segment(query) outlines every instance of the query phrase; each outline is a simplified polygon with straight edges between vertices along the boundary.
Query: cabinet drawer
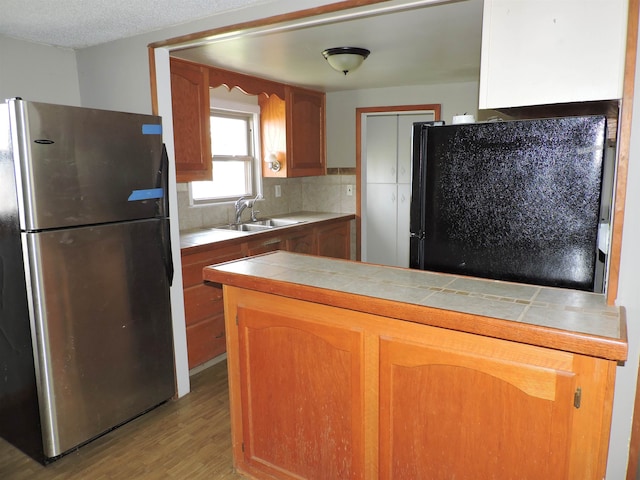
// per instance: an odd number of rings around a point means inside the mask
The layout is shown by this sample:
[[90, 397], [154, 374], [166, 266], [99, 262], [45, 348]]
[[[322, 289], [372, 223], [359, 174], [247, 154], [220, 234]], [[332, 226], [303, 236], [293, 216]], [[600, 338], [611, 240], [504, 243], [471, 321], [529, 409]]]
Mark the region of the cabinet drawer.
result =
[[189, 255], [182, 256], [182, 263], [183, 285], [185, 288], [195, 285], [202, 284], [202, 269], [206, 266], [231, 260], [237, 259], [243, 257], [242, 245], [238, 244], [220, 248], [215, 248], [211, 250]]
[[223, 312], [222, 288], [214, 285], [203, 285], [205, 284], [187, 288], [184, 291], [185, 317], [187, 326], [195, 324], [212, 315], [221, 315]]
[[224, 320], [224, 315], [216, 315], [203, 321], [187, 327], [188, 364], [190, 369], [218, 356], [226, 351]]
[[283, 239], [279, 237], [274, 237], [266, 239], [258, 240], [251, 242], [247, 242], [247, 254], [250, 256], [268, 252], [276, 250], [283, 249], [284, 245]]

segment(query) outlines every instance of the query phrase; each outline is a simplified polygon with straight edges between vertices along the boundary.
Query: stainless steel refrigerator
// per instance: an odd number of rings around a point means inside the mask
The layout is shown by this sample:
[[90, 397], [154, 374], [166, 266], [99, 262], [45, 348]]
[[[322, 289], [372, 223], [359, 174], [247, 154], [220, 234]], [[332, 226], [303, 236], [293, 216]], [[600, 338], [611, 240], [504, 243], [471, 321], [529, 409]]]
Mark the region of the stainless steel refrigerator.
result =
[[163, 146], [160, 117], [40, 103], [11, 99], [0, 105], [0, 436], [44, 464], [162, 403], [176, 394], [169, 287], [173, 276], [166, 191], [167, 161]]

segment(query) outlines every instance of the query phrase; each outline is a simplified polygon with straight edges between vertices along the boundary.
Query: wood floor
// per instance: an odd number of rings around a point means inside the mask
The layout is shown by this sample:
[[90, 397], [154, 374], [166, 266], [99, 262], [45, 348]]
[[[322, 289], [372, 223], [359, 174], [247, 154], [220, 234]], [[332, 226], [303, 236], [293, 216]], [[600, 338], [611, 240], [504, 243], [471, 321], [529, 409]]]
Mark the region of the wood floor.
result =
[[233, 480], [245, 478], [233, 472], [232, 466], [226, 360], [213, 366], [191, 377], [192, 392], [181, 399], [169, 402], [90, 443], [45, 467], [34, 461], [0, 438], [0, 480], [66, 480], [181, 479]]

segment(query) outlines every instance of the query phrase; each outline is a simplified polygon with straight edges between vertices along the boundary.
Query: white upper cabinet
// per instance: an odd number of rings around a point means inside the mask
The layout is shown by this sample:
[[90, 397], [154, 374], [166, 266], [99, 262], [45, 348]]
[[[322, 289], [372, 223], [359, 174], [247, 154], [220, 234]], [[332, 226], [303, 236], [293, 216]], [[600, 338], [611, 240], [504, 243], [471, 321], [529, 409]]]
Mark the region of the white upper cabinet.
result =
[[560, 103], [618, 99], [622, 97], [626, 40], [628, 0], [484, 0], [479, 109], [489, 109]]

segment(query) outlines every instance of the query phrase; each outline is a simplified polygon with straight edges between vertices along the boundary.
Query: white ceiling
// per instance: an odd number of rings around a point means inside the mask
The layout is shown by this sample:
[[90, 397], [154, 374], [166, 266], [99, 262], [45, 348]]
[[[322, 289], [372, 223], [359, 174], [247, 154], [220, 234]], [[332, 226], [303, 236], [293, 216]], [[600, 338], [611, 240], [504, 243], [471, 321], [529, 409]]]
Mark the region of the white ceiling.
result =
[[160, 29], [246, 6], [273, 2], [273, 0], [29, 0], [0, 0], [0, 34], [19, 39], [43, 44], [76, 49], [95, 45]]
[[[483, 0], [391, 0], [380, 3], [279, 25], [258, 28], [231, 36], [210, 39], [172, 51], [172, 55], [288, 83], [329, 91], [456, 82], [477, 81], [479, 77], [481, 29]], [[0, 35], [43, 44], [79, 49], [164, 28], [231, 10], [285, 0], [1, 0]], [[371, 50], [370, 56], [360, 68], [346, 76], [331, 69], [321, 54], [324, 49], [339, 46], [357, 46]]]
[[[479, 77], [481, 32], [483, 0], [440, 1], [436, 0], [416, 1], [397, 0], [288, 23], [247, 31], [235, 36], [209, 39], [202, 45], [174, 51], [172, 55], [202, 63], [226, 68], [292, 84], [330, 91], [457, 82], [477, 81]], [[325, 49], [340, 46], [365, 47], [372, 52], [360, 68], [346, 76], [330, 68], [321, 53]]]

